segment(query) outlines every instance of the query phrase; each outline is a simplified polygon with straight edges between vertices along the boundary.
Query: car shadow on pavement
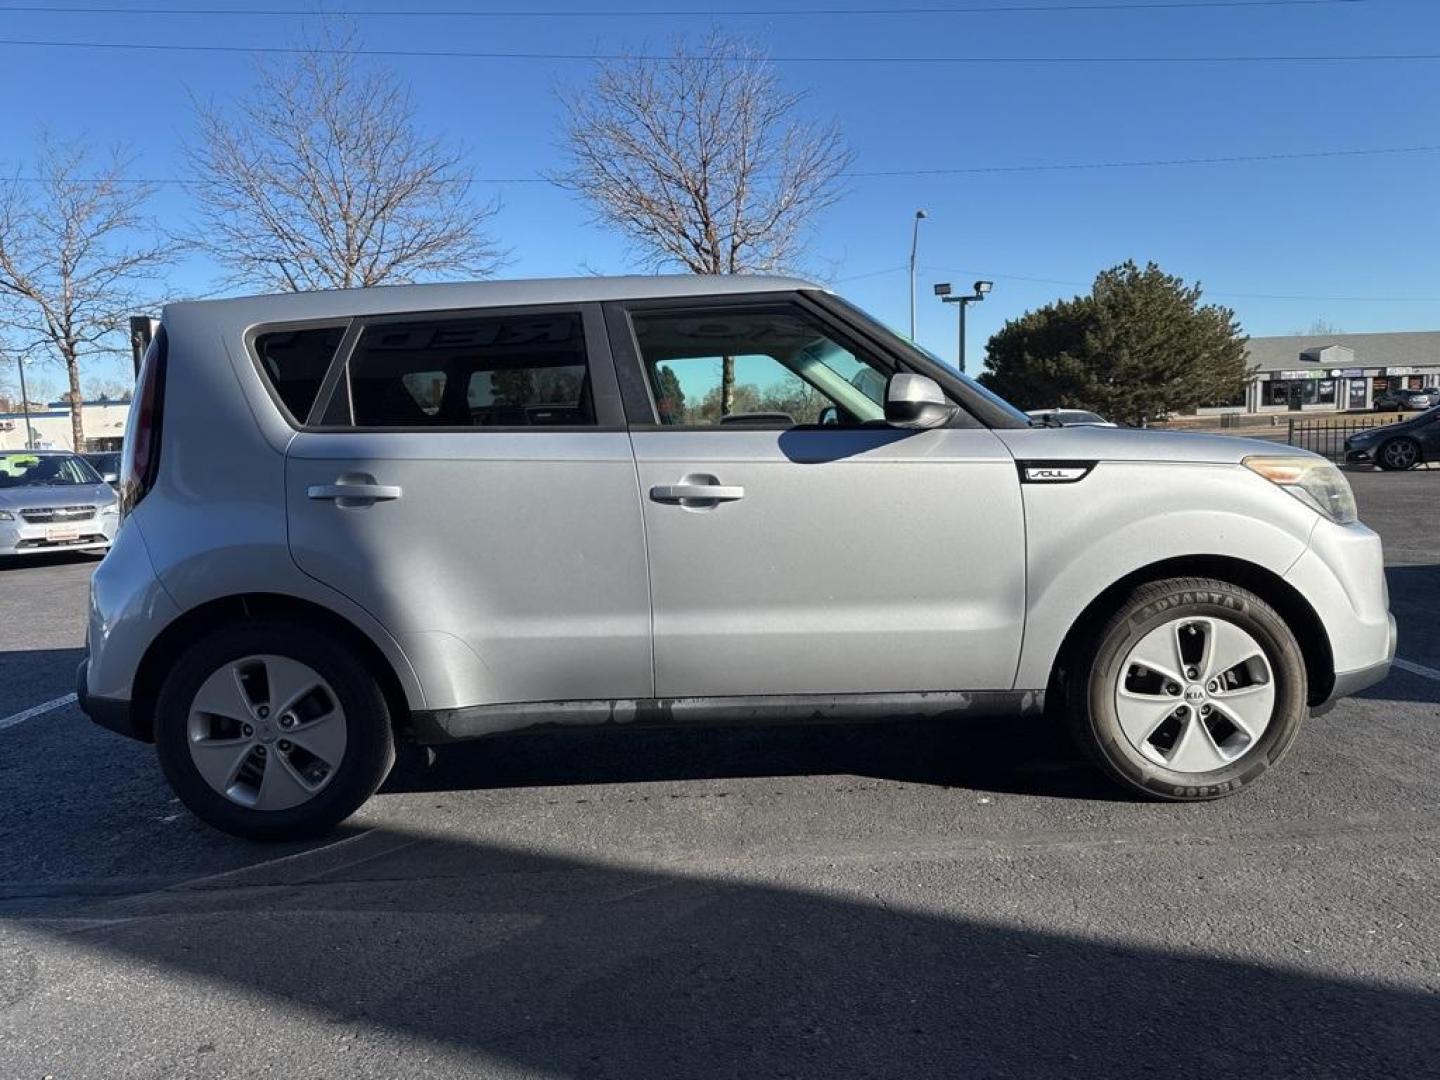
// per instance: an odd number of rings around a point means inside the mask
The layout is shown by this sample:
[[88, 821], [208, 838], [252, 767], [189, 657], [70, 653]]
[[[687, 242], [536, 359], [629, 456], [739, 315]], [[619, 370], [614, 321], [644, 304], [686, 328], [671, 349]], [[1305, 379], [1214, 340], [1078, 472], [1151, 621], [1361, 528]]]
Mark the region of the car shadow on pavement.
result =
[[89, 554], [73, 551], [15, 556], [0, 557], [0, 573], [40, 567], [49, 567], [81, 563], [98, 564], [101, 556], [97, 554]]
[[35, 649], [22, 651], [0, 650], [0, 717], [37, 705], [74, 690], [76, 669], [85, 655], [83, 649]]
[[956, 720], [901, 720], [870, 723], [680, 729], [590, 728], [522, 733], [436, 748], [432, 763], [417, 753], [405, 755], [383, 790], [387, 792], [466, 790], [545, 785], [574, 785], [777, 776], [848, 775], [896, 782], [1071, 799], [1128, 800], [1131, 796], [1105, 779], [1081, 758], [1058, 723], [1043, 717], [1000, 717]]
[[[1386, 575], [1391, 610], [1398, 625], [1397, 656], [1406, 660], [1440, 670], [1440, 578], [1440, 564], [1387, 566]], [[1440, 703], [1440, 683], [1400, 669], [1392, 669], [1392, 673], [1384, 682], [1359, 692], [1356, 696], [1361, 698], [1428, 703]]]
[[[804, 888], [745, 880], [746, 866], [715, 878], [671, 868], [633, 867], [383, 828], [360, 836], [328, 860], [255, 867], [249, 874], [111, 901], [27, 928], [102, 971], [144, 972], [144, 1002], [106, 995], [112, 981], [66, 987], [92, 1027], [111, 1030], [99, 1052], [116, 1055], [110, 1077], [123, 1077], [126, 1048], [162, 1038], [191, 1042], [225, 1076], [263, 1052], [266, 1067], [284, 1072], [290, 1048], [308, 1068], [350, 1073], [342, 1050], [385, 1035], [399, 1071], [497, 1072], [563, 1077], [982, 1077], [1417, 1076], [1430, 1074], [1440, 1051], [1440, 1001], [1432, 994], [1201, 953], [1200, 947], [1155, 948], [1007, 922], [899, 907], [848, 886]], [[47, 1060], [27, 1060], [30, 1073], [72, 1074], [67, 1042], [51, 1034]], [[285, 1018], [319, 1031], [318, 1041], [287, 1046], [278, 1026]], [[1254, 912], [1240, 916], [1228, 950], [1243, 956]], [[11, 988], [15, 1003], [37, 991], [34, 985]]]

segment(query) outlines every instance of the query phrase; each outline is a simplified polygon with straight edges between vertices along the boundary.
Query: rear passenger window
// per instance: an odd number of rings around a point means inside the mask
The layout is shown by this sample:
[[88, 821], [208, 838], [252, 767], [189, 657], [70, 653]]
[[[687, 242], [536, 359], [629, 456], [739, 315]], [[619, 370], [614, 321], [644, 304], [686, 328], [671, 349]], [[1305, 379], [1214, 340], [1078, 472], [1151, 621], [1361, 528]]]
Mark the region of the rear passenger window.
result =
[[577, 311], [545, 314], [388, 322], [366, 326], [347, 365], [354, 424], [363, 427], [521, 427], [592, 426], [596, 423], [581, 316]]
[[344, 325], [269, 332], [257, 336], [253, 344], [263, 372], [278, 397], [296, 422], [304, 424], [317, 397], [321, 384], [344, 334]]

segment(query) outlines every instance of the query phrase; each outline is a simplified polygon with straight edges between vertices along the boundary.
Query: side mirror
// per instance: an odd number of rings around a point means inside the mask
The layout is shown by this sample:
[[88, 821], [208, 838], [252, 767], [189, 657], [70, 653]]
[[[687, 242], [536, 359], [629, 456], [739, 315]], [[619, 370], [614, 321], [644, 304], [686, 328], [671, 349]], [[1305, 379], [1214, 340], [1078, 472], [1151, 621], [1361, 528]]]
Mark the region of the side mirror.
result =
[[823, 426], [834, 426], [839, 424], [839, 418], [838, 409], [832, 404], [821, 409], [818, 415], [817, 424]]
[[898, 427], [923, 429], [942, 426], [953, 417], [955, 409], [947, 400], [941, 387], [931, 378], [921, 375], [897, 372], [888, 379], [885, 395], [885, 419], [888, 424]]

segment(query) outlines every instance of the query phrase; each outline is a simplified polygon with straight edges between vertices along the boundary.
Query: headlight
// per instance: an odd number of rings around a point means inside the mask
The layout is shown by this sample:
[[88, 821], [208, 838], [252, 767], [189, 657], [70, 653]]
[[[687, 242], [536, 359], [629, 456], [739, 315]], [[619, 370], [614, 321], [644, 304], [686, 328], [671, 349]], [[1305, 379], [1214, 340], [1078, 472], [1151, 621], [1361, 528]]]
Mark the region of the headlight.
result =
[[1348, 481], [1336, 466], [1327, 460], [1306, 456], [1251, 456], [1242, 460], [1243, 465], [1278, 486], [1336, 523], [1347, 524], [1357, 520], [1356, 504]]
[[12, 512], [6, 510], [0, 509], [0, 521], [11, 521], [15, 520], [14, 515]]
[[102, 516], [118, 516], [119, 508], [117, 503], [112, 503], [101, 508], [100, 512]]

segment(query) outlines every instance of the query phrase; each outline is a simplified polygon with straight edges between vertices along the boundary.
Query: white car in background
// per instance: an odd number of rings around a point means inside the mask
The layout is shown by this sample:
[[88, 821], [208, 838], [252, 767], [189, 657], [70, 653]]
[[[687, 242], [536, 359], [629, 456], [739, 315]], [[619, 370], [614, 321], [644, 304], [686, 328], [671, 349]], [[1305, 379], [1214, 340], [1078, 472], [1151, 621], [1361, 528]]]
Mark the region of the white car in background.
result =
[[64, 550], [103, 553], [109, 546], [119, 525], [117, 494], [84, 459], [67, 451], [4, 451], [0, 453], [0, 556], [24, 556]]
[[1054, 408], [1028, 411], [1026, 415], [1049, 426], [1072, 427], [1070, 426], [1118, 427], [1116, 423], [1107, 420], [1092, 411], [1076, 409]]

